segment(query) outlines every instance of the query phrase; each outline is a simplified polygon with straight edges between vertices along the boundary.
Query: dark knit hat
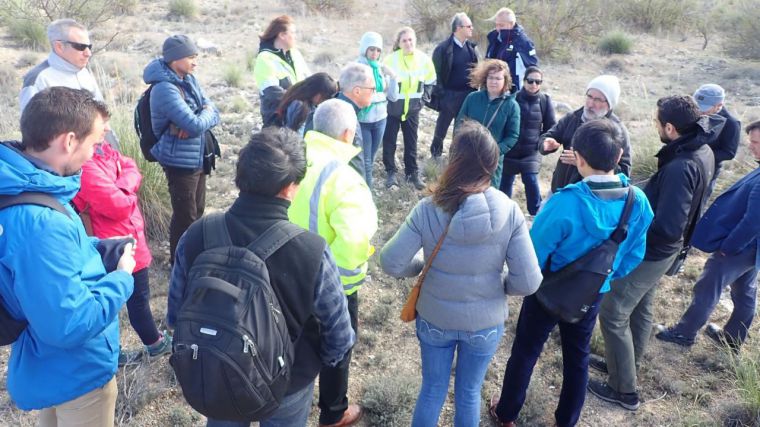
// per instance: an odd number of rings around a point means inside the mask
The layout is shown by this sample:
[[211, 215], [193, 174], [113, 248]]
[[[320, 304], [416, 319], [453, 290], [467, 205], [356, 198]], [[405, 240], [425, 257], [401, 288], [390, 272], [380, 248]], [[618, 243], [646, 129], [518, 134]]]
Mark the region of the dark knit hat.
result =
[[200, 53], [195, 44], [185, 35], [175, 35], [166, 39], [163, 44], [163, 59], [167, 63]]

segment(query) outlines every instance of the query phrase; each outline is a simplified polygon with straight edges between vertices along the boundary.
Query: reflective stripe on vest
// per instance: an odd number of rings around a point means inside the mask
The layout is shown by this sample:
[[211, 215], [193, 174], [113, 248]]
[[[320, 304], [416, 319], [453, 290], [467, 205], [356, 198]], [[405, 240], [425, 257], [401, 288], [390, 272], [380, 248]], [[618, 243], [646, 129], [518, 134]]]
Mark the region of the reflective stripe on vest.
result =
[[319, 212], [319, 205], [322, 187], [329, 178], [340, 166], [340, 162], [333, 160], [326, 165], [322, 170], [316, 182], [311, 194], [309, 203], [310, 207], [309, 214], [309, 231], [319, 234], [318, 226], [319, 218], [318, 216]]

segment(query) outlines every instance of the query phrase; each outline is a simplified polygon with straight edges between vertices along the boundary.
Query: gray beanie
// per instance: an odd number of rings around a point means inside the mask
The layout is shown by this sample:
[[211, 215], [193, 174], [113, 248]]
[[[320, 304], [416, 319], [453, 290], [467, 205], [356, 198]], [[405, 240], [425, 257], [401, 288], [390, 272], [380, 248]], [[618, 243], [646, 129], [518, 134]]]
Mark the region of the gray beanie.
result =
[[167, 63], [187, 57], [198, 54], [199, 51], [195, 44], [185, 35], [175, 35], [166, 39], [163, 44], [163, 60]]
[[716, 84], [704, 84], [697, 89], [693, 96], [697, 103], [701, 112], [704, 112], [710, 109], [719, 103], [723, 102], [725, 98], [725, 92], [722, 87]]
[[600, 75], [589, 82], [586, 91], [593, 88], [600, 91], [604, 95], [611, 110], [613, 110], [618, 104], [621, 91], [618, 78], [613, 75]]
[[360, 57], [366, 57], [366, 52], [369, 47], [376, 47], [382, 51], [383, 47], [383, 41], [382, 37], [379, 33], [373, 32], [367, 32], [363, 34], [360, 40]]

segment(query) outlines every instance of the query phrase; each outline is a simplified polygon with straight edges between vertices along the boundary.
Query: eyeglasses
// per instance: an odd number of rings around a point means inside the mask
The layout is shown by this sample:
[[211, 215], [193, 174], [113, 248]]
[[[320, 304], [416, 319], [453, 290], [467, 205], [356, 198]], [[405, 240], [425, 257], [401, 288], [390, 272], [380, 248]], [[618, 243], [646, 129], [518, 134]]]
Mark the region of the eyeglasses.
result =
[[84, 51], [87, 49], [89, 49], [92, 51], [93, 44], [86, 44], [68, 41], [66, 40], [57, 40], [61, 42], [69, 45], [76, 50], [80, 51]]
[[607, 100], [603, 98], [595, 97], [593, 95], [589, 94], [586, 95], [587, 100], [590, 100], [597, 104], [606, 104], [607, 102]]
[[526, 83], [531, 84], [535, 84], [540, 85], [542, 84], [542, 80], [540, 79], [533, 79], [527, 78], [525, 79]]
[[473, 27], [473, 25], [463, 25], [459, 27], [461, 28], [465, 28], [472, 29]]
[[367, 87], [361, 86], [357, 86], [358, 88], [370, 90], [371, 92], [375, 92], [377, 90], [375, 86]]

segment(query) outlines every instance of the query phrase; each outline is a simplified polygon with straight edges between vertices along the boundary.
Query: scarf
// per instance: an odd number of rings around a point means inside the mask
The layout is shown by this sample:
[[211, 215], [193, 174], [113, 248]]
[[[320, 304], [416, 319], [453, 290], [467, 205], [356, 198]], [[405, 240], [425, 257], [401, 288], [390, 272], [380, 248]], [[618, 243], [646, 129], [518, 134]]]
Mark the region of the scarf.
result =
[[381, 65], [379, 61], [376, 61], [367, 59], [368, 64], [372, 69], [376, 86], [376, 92], [383, 92], [384, 88], [383, 81], [384, 81], [383, 76], [381, 72]]

